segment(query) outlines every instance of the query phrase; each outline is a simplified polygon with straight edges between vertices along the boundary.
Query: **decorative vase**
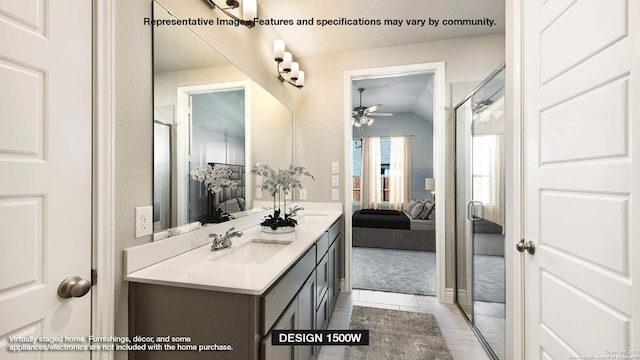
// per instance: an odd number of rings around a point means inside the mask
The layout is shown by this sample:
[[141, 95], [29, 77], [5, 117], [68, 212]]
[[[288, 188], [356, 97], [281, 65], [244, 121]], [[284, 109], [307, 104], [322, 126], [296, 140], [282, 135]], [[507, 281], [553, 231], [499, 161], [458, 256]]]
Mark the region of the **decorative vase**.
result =
[[290, 233], [295, 231], [295, 227], [291, 226], [282, 226], [278, 227], [274, 230], [269, 226], [262, 226], [262, 232], [266, 233], [275, 234], [279, 234]]

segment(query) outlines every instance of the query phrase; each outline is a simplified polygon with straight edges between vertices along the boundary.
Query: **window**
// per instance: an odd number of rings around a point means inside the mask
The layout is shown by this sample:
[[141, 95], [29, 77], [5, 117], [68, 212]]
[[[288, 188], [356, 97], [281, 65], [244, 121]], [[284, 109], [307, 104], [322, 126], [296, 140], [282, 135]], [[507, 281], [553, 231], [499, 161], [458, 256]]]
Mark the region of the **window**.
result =
[[[382, 201], [389, 201], [390, 195], [390, 181], [389, 177], [391, 144], [391, 138], [381, 138], [380, 143], [381, 161], [380, 172], [382, 188]], [[353, 192], [352, 201], [356, 202], [360, 202], [361, 198], [361, 188], [362, 146], [362, 142], [359, 138], [352, 141], [353, 149], [353, 169], [352, 184]]]

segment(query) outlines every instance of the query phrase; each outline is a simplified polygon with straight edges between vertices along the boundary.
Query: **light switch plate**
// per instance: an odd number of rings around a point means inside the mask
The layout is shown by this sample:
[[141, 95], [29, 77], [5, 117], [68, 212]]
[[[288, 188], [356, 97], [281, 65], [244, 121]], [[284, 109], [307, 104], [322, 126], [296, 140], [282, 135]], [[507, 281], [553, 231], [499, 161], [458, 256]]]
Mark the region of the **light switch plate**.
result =
[[307, 196], [307, 194], [306, 189], [300, 189], [299, 192], [299, 198], [302, 200], [306, 200]]
[[257, 187], [256, 190], [256, 196], [254, 196], [258, 199], [261, 199], [262, 197], [262, 189], [259, 187]]
[[337, 174], [339, 173], [339, 162], [332, 162], [331, 166], [332, 172], [332, 173]]
[[135, 207], [135, 237], [138, 238], [144, 236], [153, 234], [153, 206], [145, 206], [143, 207]]
[[333, 175], [332, 178], [332, 186], [334, 187], [338, 187], [339, 185], [339, 176], [337, 175]]
[[332, 200], [339, 200], [339, 189], [332, 189]]
[[262, 186], [263, 182], [263, 180], [262, 176], [257, 176], [256, 179], [256, 185], [258, 186]]

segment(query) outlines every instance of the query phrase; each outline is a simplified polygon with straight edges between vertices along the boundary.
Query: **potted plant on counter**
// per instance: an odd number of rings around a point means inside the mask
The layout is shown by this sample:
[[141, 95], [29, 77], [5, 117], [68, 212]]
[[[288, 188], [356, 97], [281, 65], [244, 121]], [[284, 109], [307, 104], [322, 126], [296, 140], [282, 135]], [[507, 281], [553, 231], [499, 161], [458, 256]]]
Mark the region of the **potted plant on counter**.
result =
[[233, 217], [218, 207], [218, 194], [223, 188], [227, 187], [233, 189], [237, 189], [238, 185], [235, 181], [231, 180], [232, 172], [228, 166], [223, 164], [215, 164], [213, 167], [207, 164], [196, 166], [191, 172], [192, 179], [199, 181], [204, 184], [208, 192], [212, 192], [213, 204], [213, 213], [210, 212], [201, 216], [197, 219], [201, 224], [210, 223], [218, 223], [230, 220]]
[[291, 165], [286, 169], [280, 169], [276, 171], [266, 164], [257, 164], [251, 171], [252, 173], [262, 177], [262, 183], [261, 190], [267, 190], [273, 198], [273, 214], [267, 216], [261, 224], [262, 231], [272, 233], [286, 233], [294, 231], [298, 221], [294, 217], [297, 211], [303, 209], [296, 206], [287, 213], [286, 204], [286, 198], [294, 188], [303, 188], [299, 177], [308, 176], [315, 180], [313, 176], [302, 166]]

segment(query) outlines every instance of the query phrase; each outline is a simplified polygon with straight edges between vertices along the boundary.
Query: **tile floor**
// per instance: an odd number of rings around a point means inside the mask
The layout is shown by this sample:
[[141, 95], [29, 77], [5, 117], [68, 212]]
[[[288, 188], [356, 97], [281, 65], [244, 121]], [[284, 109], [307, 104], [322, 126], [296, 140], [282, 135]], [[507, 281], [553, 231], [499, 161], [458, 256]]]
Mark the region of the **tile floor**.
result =
[[[348, 329], [353, 305], [393, 309], [397, 310], [432, 313], [436, 318], [443, 334], [454, 360], [488, 360], [489, 358], [455, 304], [442, 304], [434, 297], [353, 289], [351, 293], [341, 292], [338, 299], [328, 326], [329, 329]], [[345, 346], [323, 346], [319, 356], [319, 360], [343, 360]]]

